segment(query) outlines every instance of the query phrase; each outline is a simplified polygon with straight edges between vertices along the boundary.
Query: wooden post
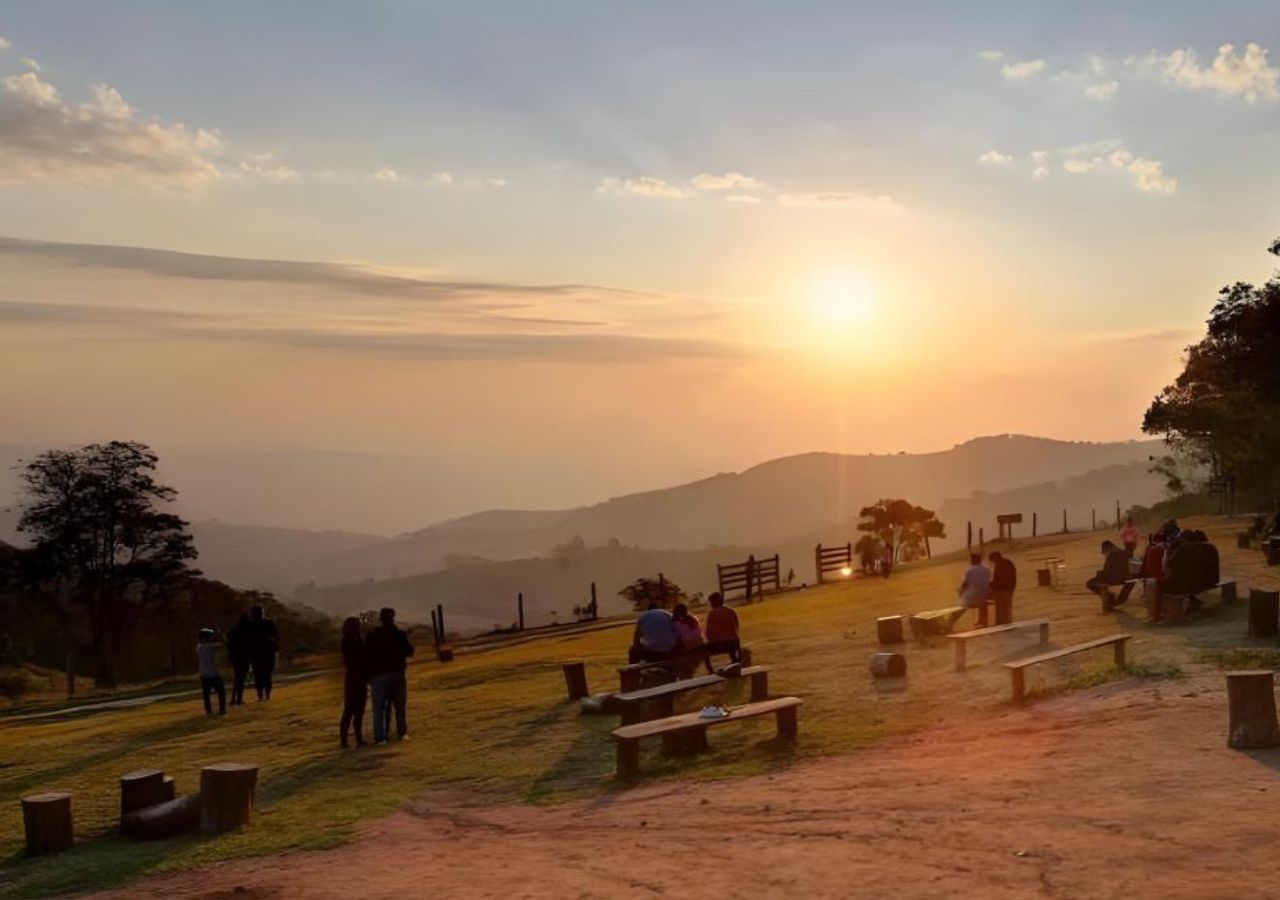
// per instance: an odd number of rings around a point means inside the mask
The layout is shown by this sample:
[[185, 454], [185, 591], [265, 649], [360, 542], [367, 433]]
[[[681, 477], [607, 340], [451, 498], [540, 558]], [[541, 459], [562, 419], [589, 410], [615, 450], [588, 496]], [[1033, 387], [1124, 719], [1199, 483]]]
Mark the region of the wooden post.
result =
[[751, 674], [750, 698], [752, 702], [762, 702], [768, 699], [769, 694], [768, 687], [768, 673], [767, 668]]
[[822, 543], [816, 544], [815, 554], [816, 583], [820, 585], [824, 583], [824, 578], [822, 554]]
[[[219, 763], [204, 767], [201, 771], [201, 828], [207, 834], [218, 834], [247, 825], [250, 821], [255, 800], [258, 771], [258, 766], [235, 763]], [[382, 711], [374, 710], [374, 715], [380, 715]]]
[[955, 670], [959, 672], [965, 669], [967, 662], [966, 656], [967, 640], [963, 639], [952, 640], [955, 648]]
[[47, 792], [21, 798], [26, 844], [26, 853], [30, 856], [61, 852], [70, 849], [74, 844], [71, 796], [70, 792]]
[[1248, 635], [1252, 637], [1271, 638], [1280, 633], [1280, 591], [1267, 591], [1251, 588], [1248, 602], [1249, 614]]
[[755, 576], [755, 559], [753, 554], [748, 557], [746, 565], [746, 577], [745, 600], [748, 604], [752, 602], [753, 584]]
[[445, 622], [443, 608], [443, 604], [437, 604], [437, 618], [439, 623], [440, 629], [439, 635], [441, 644], [445, 642], [446, 638], [445, 631]]
[[519, 630], [524, 632], [525, 628], [524, 601], [522, 592], [518, 592], [517, 598], [518, 608], [518, 614]]
[[598, 619], [597, 591], [596, 584], [593, 580], [590, 587], [591, 599], [591, 605], [592, 621]]
[[120, 808], [122, 823], [125, 816], [133, 811], [160, 803], [172, 798], [166, 795], [167, 789], [166, 780], [161, 769], [149, 768], [128, 773], [120, 778]]
[[567, 689], [568, 699], [572, 701], [589, 696], [584, 662], [563, 663], [562, 667]]
[[433, 642], [437, 653], [441, 645], [441, 630], [437, 618], [436, 609], [431, 609], [430, 612], [432, 624]]
[[985, 557], [985, 546], [984, 527], [979, 527], [979, 557]]
[[973, 542], [973, 532], [972, 521], [967, 521], [967, 538], [966, 547], [971, 550]]
[[1229, 710], [1229, 725], [1228, 746], [1237, 749], [1271, 748], [1280, 745], [1280, 726], [1277, 721], [1274, 693], [1274, 673], [1270, 670], [1226, 672]]
[[883, 645], [900, 643], [904, 642], [903, 616], [898, 615], [877, 618], [877, 634], [879, 643]]
[[1091, 531], [1097, 531], [1096, 518], [1096, 509], [1091, 509]]
[[1015, 704], [1019, 704], [1023, 702], [1025, 698], [1025, 681], [1024, 670], [1021, 668], [1010, 669], [1011, 677], [1011, 684], [1012, 700]]
[[878, 652], [872, 655], [870, 662], [870, 671], [873, 677], [878, 678], [895, 677], [902, 677], [906, 675], [906, 658], [901, 654], [889, 652]]
[[1121, 506], [1119, 501], [1117, 499], [1115, 507], [1115, 518], [1114, 523], [1117, 530], [1121, 527]]
[[1032, 536], [1034, 539], [1037, 535], [1038, 523], [1038, 513], [1033, 512], [1032, 521]]
[[798, 706], [789, 706], [778, 709], [775, 716], [779, 738], [791, 739], [796, 736], [798, 729]]
[[1067, 534], [1069, 530], [1068, 527], [1067, 511], [1064, 507], [1063, 512], [1063, 524], [1062, 533]]
[[617, 777], [623, 779], [635, 777], [639, 771], [639, 740], [616, 740]]

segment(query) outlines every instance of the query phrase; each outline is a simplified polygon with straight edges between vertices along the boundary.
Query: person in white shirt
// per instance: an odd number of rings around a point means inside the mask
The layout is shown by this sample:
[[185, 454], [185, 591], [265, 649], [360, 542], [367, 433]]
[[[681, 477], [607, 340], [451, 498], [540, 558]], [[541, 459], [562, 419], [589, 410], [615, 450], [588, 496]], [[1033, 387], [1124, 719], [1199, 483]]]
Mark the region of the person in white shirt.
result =
[[959, 606], [978, 610], [977, 627], [987, 627], [987, 602], [989, 597], [992, 572], [982, 564], [981, 554], [973, 553], [970, 556], [970, 566], [966, 571], [959, 590]]
[[217, 661], [217, 653], [219, 646], [216, 634], [213, 629], [205, 628], [199, 631], [197, 649], [198, 669], [201, 685], [204, 706], [206, 714], [213, 715], [211, 695], [216, 692], [219, 702], [218, 715], [226, 715], [226, 695], [224, 682]]

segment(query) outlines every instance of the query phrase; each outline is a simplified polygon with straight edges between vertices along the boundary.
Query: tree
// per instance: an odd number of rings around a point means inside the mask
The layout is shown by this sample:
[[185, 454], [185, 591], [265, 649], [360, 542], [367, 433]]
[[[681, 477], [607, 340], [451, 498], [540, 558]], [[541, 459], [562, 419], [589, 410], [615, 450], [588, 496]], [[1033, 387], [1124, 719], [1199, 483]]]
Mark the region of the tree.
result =
[[686, 601], [686, 594], [678, 585], [660, 575], [658, 579], [643, 577], [636, 580], [622, 589], [618, 593], [632, 604], [634, 611], [642, 611], [648, 608], [651, 603], [656, 604], [659, 608], [668, 609], [677, 604]]
[[[1145, 414], [1142, 427], [1145, 433], [1162, 436], [1174, 456], [1206, 467], [1213, 476], [1230, 476], [1239, 494], [1252, 501], [1267, 501], [1280, 494], [1280, 468], [1274, 460], [1274, 448], [1280, 444], [1280, 335], [1280, 272], [1259, 287], [1241, 281], [1222, 288], [1209, 316], [1205, 338], [1187, 348], [1182, 373], [1154, 399]], [[1280, 238], [1267, 249], [1280, 256]], [[1167, 475], [1172, 466], [1162, 460], [1161, 472]], [[1169, 479], [1172, 487], [1186, 487], [1176, 479]]]
[[[944, 526], [936, 517], [934, 511], [914, 505], [903, 499], [881, 499], [876, 505], [862, 508], [859, 515], [865, 520], [857, 525], [858, 530], [866, 532], [877, 540], [881, 546], [891, 548], [896, 561], [903, 550], [913, 558], [917, 548], [924, 546], [926, 554], [931, 553], [929, 538], [945, 536]], [[870, 546], [860, 540], [858, 544], [859, 551]]]
[[185, 563], [197, 555], [184, 520], [157, 507], [176, 498], [176, 491], [154, 479], [158, 456], [143, 443], [115, 441], [68, 450], [49, 450], [25, 464], [20, 477], [26, 489], [18, 529], [33, 539], [35, 559], [54, 585], [69, 617], [79, 616], [87, 627], [87, 641], [95, 658], [95, 677], [107, 686], [115, 682], [115, 659], [123, 639], [140, 614], [156, 603], [186, 575], [195, 574]]

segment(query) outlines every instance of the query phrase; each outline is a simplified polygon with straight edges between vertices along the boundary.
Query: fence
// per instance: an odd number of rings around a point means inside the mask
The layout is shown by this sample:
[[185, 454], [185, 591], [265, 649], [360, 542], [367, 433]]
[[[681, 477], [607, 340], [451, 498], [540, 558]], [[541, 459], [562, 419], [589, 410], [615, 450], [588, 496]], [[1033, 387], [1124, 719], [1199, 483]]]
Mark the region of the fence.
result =
[[825, 547], [821, 544], [816, 545], [815, 555], [816, 582], [820, 584], [824, 583], [824, 576], [830, 572], [840, 572], [844, 574], [849, 574], [844, 570], [851, 570], [853, 563], [853, 550], [851, 542], [841, 546]]
[[776, 554], [772, 557], [757, 560], [752, 554], [744, 563], [725, 565], [717, 564], [719, 591], [727, 601], [731, 592], [742, 591], [744, 601], [749, 602], [755, 597], [761, 597], [765, 588], [772, 583], [772, 590], [781, 591], [780, 556]]

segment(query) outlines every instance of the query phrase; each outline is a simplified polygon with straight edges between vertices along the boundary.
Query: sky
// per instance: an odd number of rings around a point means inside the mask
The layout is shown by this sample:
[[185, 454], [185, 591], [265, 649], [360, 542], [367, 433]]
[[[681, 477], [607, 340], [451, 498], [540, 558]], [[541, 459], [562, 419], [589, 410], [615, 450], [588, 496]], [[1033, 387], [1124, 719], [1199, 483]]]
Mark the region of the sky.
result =
[[1280, 9], [1273, 3], [571, 3], [0, 3], [0, 443], [42, 447], [122, 437], [182, 450], [340, 453], [418, 459], [441, 490], [400, 516], [434, 520], [489, 506], [559, 507], [686, 480], [801, 451], [895, 452], [942, 449], [980, 434], [1019, 432], [1090, 441], [1137, 438], [1145, 405], [1177, 373], [1181, 349], [1196, 338], [1220, 285], [1268, 277], [1280, 212]]

